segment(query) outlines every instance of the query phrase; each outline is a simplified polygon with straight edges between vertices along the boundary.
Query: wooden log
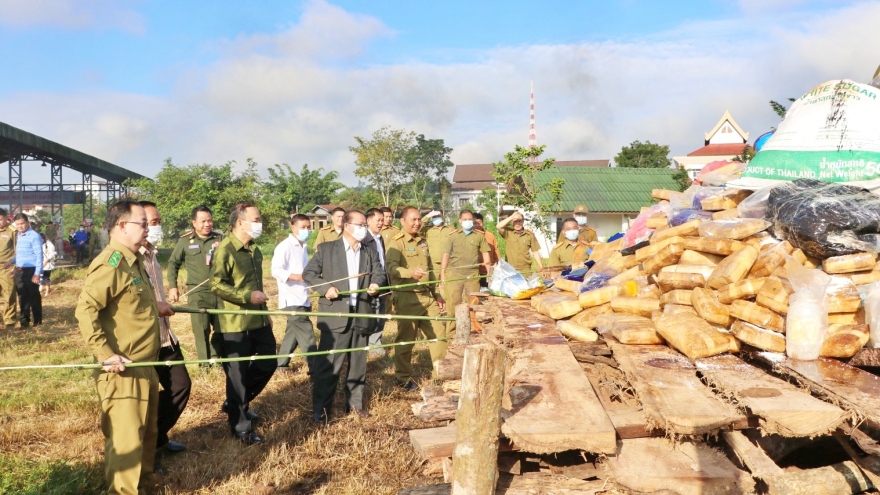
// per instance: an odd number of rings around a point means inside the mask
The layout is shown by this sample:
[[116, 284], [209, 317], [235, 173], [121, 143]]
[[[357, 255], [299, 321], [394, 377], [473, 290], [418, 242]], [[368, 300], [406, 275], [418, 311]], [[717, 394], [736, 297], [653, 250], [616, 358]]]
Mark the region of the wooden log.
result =
[[464, 303], [458, 305], [455, 309], [456, 327], [456, 331], [453, 343], [463, 345], [467, 342], [471, 332], [471, 316], [468, 304]]
[[653, 428], [663, 428], [669, 433], [685, 435], [696, 435], [714, 432], [746, 417], [731, 405], [718, 399], [696, 376], [696, 369], [687, 358], [666, 346], [657, 345], [653, 346], [648, 345], [632, 346], [621, 344], [611, 337], [605, 336], [615, 358], [638, 396], [649, 424]]
[[522, 450], [540, 454], [574, 450], [602, 453], [616, 453], [616, 436], [614, 428], [580, 366], [572, 354], [566, 341], [556, 328], [555, 321], [538, 314], [527, 306], [519, 305], [508, 299], [494, 298], [493, 302], [502, 315], [500, 326], [503, 333], [500, 338], [510, 346], [506, 379], [510, 390], [504, 405], [511, 413], [502, 426], [502, 432]]
[[442, 359], [435, 362], [434, 365], [436, 375], [439, 380], [457, 380], [462, 378], [462, 371], [464, 347], [462, 346], [452, 345], [448, 347], [446, 356]]
[[608, 460], [617, 484], [637, 493], [674, 493], [678, 495], [729, 495], [747, 493], [754, 493], [754, 482], [751, 476], [739, 469], [721, 452], [702, 442], [686, 441], [675, 443], [665, 438], [645, 438], [639, 439], [622, 440], [619, 455]]
[[[424, 459], [452, 457], [456, 443], [456, 424], [451, 425], [429, 428], [409, 430], [410, 442], [416, 452]], [[499, 445], [498, 449], [503, 452], [516, 450], [506, 438], [502, 437], [499, 440]]]
[[450, 394], [433, 397], [421, 403], [416, 403], [411, 405], [414, 414], [424, 421], [447, 421], [455, 419], [456, 413], [458, 408], [459, 398], [459, 394]]
[[871, 425], [880, 425], [880, 377], [849, 365], [835, 359], [821, 357], [814, 361], [797, 361], [776, 353], [759, 352], [755, 356], [771, 365], [776, 372], [789, 376], [810, 387], [813, 392], [827, 397], [857, 418], [865, 418]]
[[596, 342], [569, 342], [569, 348], [577, 360], [580, 355], [599, 356], [611, 356], [611, 351], [603, 340]]
[[452, 495], [494, 495], [497, 481], [497, 463], [499, 438], [501, 427], [501, 408], [504, 391], [504, 376], [506, 364], [506, 351], [501, 346], [485, 343], [466, 347], [463, 368], [461, 392], [456, 417], [457, 432], [453, 461]]
[[871, 482], [852, 460], [839, 463], [819, 468], [796, 471], [787, 471], [781, 475], [771, 477], [773, 483], [768, 483], [769, 495], [850, 495], [860, 493], [873, 488]]
[[724, 396], [735, 400], [737, 404], [760, 417], [762, 430], [766, 433], [777, 433], [784, 436], [811, 437], [827, 434], [833, 431], [849, 416], [838, 407], [818, 399], [785, 381], [778, 379], [732, 355], [728, 354], [699, 359], [695, 362], [698, 372], [719, 392]]
[[764, 480], [768, 479], [769, 477], [781, 474], [783, 471], [760, 447], [752, 443], [743, 433], [736, 431], [730, 432], [722, 432], [721, 436], [724, 440], [731, 448], [743, 465], [749, 469], [753, 477]]
[[847, 361], [849, 365], [861, 367], [880, 367], [880, 348], [863, 348], [854, 356]]

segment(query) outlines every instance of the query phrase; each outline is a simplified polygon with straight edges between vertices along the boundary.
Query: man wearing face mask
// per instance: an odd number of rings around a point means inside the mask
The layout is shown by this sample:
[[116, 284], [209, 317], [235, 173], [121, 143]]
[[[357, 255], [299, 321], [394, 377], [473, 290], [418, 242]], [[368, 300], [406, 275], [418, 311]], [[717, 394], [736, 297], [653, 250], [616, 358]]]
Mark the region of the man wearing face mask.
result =
[[548, 269], [558, 272], [564, 267], [587, 261], [589, 247], [586, 242], [578, 240], [580, 233], [577, 222], [574, 218], [568, 218], [563, 221], [562, 232], [563, 239], [555, 245], [550, 254], [548, 262]]
[[[453, 230], [446, 238], [444, 244], [440, 272], [440, 280], [446, 280], [447, 276], [451, 278], [476, 277], [479, 273], [480, 266], [490, 266], [490, 247], [483, 232], [474, 230], [474, 216], [470, 210], [462, 210], [459, 215], [460, 229]], [[479, 279], [475, 279], [445, 282], [446, 303], [450, 309], [449, 313], [454, 313], [455, 307], [463, 301], [467, 294], [480, 291]], [[455, 322], [449, 322], [447, 329], [447, 336], [455, 333]]]
[[[335, 241], [322, 244], [303, 272], [303, 279], [311, 286], [321, 285], [315, 289], [324, 295], [319, 303], [321, 312], [361, 314], [372, 313], [371, 299], [378, 294], [377, 288], [386, 284], [386, 277], [376, 250], [364, 248], [361, 243], [368, 235], [366, 218], [362, 212], [354, 210], [345, 213], [343, 237]], [[367, 351], [347, 352], [316, 356], [315, 363], [313, 394], [313, 421], [322, 423], [329, 419], [334, 397], [343, 364], [347, 356], [349, 363], [345, 381], [346, 413], [353, 411], [363, 418], [371, 416], [364, 408], [363, 398], [366, 375]], [[369, 336], [375, 328], [376, 320], [350, 317], [318, 317], [318, 327], [321, 333], [318, 351], [366, 347]], [[360, 290], [367, 291], [340, 297], [339, 292]]]
[[84, 225], [80, 225], [76, 232], [73, 235], [74, 248], [76, 251], [76, 260], [77, 264], [82, 264], [86, 258], [86, 252], [88, 245], [89, 236]]
[[[381, 234], [383, 230], [385, 217], [382, 211], [376, 208], [371, 208], [365, 212], [368, 234], [361, 244], [366, 248], [375, 250], [379, 258], [380, 264], [385, 271], [385, 247], [386, 243]], [[368, 340], [368, 345], [371, 346], [382, 344], [382, 332], [385, 326], [386, 320], [378, 320], [375, 332], [371, 334]], [[384, 314], [388, 313], [388, 292], [383, 295], [381, 293], [378, 300], [378, 312]], [[369, 351], [369, 356], [374, 357], [384, 356], [386, 352], [385, 348], [380, 348]]]
[[[532, 258], [537, 265], [539, 270], [543, 271], [542, 260], [539, 252], [540, 248], [536, 237], [531, 231], [524, 229], [524, 215], [518, 211], [514, 211], [511, 215], [499, 222], [497, 226], [498, 231], [506, 243], [506, 261], [512, 265], [516, 270], [526, 275], [532, 274]], [[513, 229], [508, 228], [508, 224], [513, 224]]]
[[[192, 229], [182, 235], [176, 245], [169, 259], [168, 266], [168, 302], [177, 303], [181, 297], [178, 287], [178, 275], [181, 267], [185, 265], [187, 274], [186, 286], [187, 290], [187, 305], [192, 308], [217, 309], [217, 298], [211, 293], [209, 280], [215, 252], [223, 237], [221, 232], [215, 231], [212, 212], [206, 205], [198, 205], [191, 212], [191, 221]], [[198, 360], [204, 360], [220, 356], [219, 332], [216, 315], [192, 313], [190, 317]], [[200, 364], [201, 369], [210, 369], [210, 364]], [[210, 336], [213, 328], [214, 337]]]
[[320, 229], [317, 236], [313, 249], [317, 250], [318, 246], [324, 242], [334, 241], [340, 238], [342, 234], [343, 224], [343, 217], [345, 213], [344, 209], [340, 207], [335, 207], [331, 213], [331, 223]]
[[[251, 203], [243, 202], [235, 205], [230, 214], [231, 234], [221, 241], [214, 255], [211, 292], [219, 298], [219, 309], [242, 310], [267, 310], [268, 296], [263, 292], [262, 269], [262, 253], [254, 241], [263, 233], [260, 211]], [[262, 438], [255, 433], [253, 422], [260, 418], [249, 410], [249, 405], [260, 393], [271, 379], [277, 364], [273, 359], [223, 363], [226, 376], [226, 401], [223, 406], [232, 434], [247, 445], [263, 442]], [[223, 357], [232, 358], [259, 355], [273, 355], [276, 349], [276, 343], [268, 316], [248, 314], [225, 314], [218, 317]]]
[[[178, 421], [189, 400], [191, 387], [191, 380], [185, 365], [180, 364], [172, 366], [156, 366], [155, 370], [161, 386], [158, 401], [158, 431], [156, 448], [157, 452], [176, 453], [186, 450], [186, 446], [169, 440], [168, 433]], [[158, 258], [159, 250], [155, 247], [162, 241], [163, 235], [161, 217], [155, 203], [147, 201], [138, 202], [145, 210], [147, 222], [147, 240], [138, 250], [144, 259], [144, 267], [153, 284], [153, 289], [160, 314], [167, 315], [174, 314], [167, 302], [163, 283], [162, 270]], [[168, 316], [159, 316], [160, 348], [157, 361], [184, 361], [177, 337], [170, 328], [170, 320]]]
[[[586, 243], [594, 242], [598, 241], [596, 230], [586, 224], [588, 223], [587, 216], [589, 211], [586, 205], [581, 204], [576, 206], [573, 213], [573, 219], [575, 220], [578, 227], [579, 233], [578, 241]], [[564, 241], [563, 232], [560, 232], [557, 241], [559, 242]]]
[[440, 274], [440, 268], [445, 240], [453, 230], [450, 226], [446, 225], [439, 211], [434, 210], [426, 214], [422, 219], [422, 228], [421, 235], [427, 243], [428, 249], [432, 264], [430, 269], [436, 274]]
[[[307, 241], [311, 233], [311, 223], [308, 217], [302, 214], [293, 214], [290, 218], [291, 234], [275, 248], [271, 262], [271, 274], [278, 284], [278, 307], [286, 311], [309, 312], [311, 307], [308, 285], [303, 278], [303, 271], [308, 262]], [[303, 352], [312, 352], [317, 350], [313, 326], [309, 317], [304, 316], [288, 316], [286, 331], [277, 354], [289, 354], [298, 348]], [[280, 357], [277, 364], [279, 371], [289, 371], [290, 357]], [[313, 357], [307, 357], [306, 360], [310, 375], [314, 372]]]

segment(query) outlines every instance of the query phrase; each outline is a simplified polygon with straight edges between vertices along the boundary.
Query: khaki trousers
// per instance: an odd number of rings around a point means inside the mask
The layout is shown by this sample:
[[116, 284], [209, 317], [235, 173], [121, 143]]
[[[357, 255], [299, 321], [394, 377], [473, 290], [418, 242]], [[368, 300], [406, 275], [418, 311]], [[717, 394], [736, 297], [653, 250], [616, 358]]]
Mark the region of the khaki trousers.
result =
[[8, 325], [15, 324], [17, 320], [16, 313], [16, 301], [17, 301], [15, 284], [12, 275], [15, 268], [0, 269], [0, 312], [2, 312], [3, 322]]
[[[396, 309], [396, 314], [418, 316], [440, 316], [439, 306], [432, 295], [428, 291], [416, 293], [412, 292], [394, 292], [394, 305]], [[402, 342], [418, 340], [419, 330], [423, 334], [425, 339], [446, 338], [446, 322], [436, 321], [397, 320], [398, 332], [394, 342]], [[395, 346], [394, 356], [395, 376], [399, 383], [404, 384], [412, 378], [412, 354], [413, 344], [399, 346]], [[446, 356], [446, 350], [448, 345], [446, 341], [428, 344], [432, 364]], [[435, 375], [432, 365], [432, 376]]]

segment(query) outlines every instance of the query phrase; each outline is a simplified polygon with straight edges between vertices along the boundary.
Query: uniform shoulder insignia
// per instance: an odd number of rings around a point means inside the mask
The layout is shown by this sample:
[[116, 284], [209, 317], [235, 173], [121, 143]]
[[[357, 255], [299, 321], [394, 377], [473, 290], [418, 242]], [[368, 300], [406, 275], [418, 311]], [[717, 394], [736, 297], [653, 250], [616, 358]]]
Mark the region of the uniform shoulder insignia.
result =
[[586, 229], [591, 231], [595, 232], [597, 231], [593, 228], [589, 226], [587, 226]]
[[331, 230], [332, 229], [332, 225], [326, 225], [326, 226], [321, 228], [320, 230], [325, 231]]
[[486, 232], [482, 229], [476, 228], [476, 226], [473, 230], [473, 231], [481, 233], [485, 233]]
[[180, 236], [181, 238], [185, 238], [193, 235], [194, 233], [194, 231], [192, 230], [188, 230], [190, 231], [187, 231]]
[[114, 268], [118, 268], [118, 266], [123, 257], [122, 253], [118, 251], [114, 251], [110, 256], [108, 259], [108, 264], [114, 267]]
[[398, 240], [404, 237], [404, 234], [405, 233], [401, 232], [392, 237], [393, 240]]
[[455, 234], [459, 232], [461, 230], [457, 229], [451, 229], [449, 233], [450, 236]]
[[563, 246], [564, 242], [565, 241], [561, 241], [557, 243], [553, 248], [554, 249], [559, 248], [557, 247]]
[[528, 229], [524, 229], [524, 232], [529, 234], [534, 235], [534, 231], [533, 233], [532, 231]]

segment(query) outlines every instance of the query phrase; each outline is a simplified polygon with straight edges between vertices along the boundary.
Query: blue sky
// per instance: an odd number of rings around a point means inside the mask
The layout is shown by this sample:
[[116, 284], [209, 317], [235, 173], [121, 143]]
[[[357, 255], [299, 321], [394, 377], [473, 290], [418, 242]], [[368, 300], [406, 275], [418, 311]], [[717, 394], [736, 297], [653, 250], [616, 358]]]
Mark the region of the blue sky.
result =
[[475, 2], [471, 1], [267, 1], [263, 2], [112, 0], [0, 0], [0, 64], [7, 69], [0, 81], [0, 120], [123, 166], [154, 174], [167, 156], [179, 163], [243, 161], [250, 156], [265, 167], [280, 162], [338, 170], [345, 182], [355, 183], [350, 147], [353, 135], [366, 136], [385, 124], [447, 140], [457, 163], [491, 162], [527, 139], [529, 82], [536, 86], [538, 138], [557, 159], [609, 158], [634, 139], [670, 144], [673, 154], [683, 154], [702, 146], [702, 137], [728, 109], [753, 138], [777, 123], [766, 101], [795, 96], [833, 77], [866, 81], [880, 62], [880, 6], [875, 2], [780, 0]]

